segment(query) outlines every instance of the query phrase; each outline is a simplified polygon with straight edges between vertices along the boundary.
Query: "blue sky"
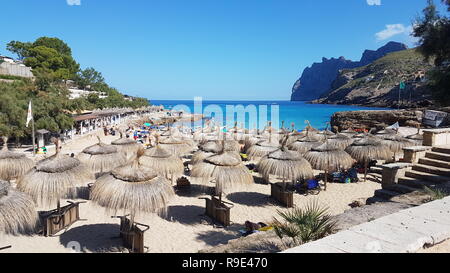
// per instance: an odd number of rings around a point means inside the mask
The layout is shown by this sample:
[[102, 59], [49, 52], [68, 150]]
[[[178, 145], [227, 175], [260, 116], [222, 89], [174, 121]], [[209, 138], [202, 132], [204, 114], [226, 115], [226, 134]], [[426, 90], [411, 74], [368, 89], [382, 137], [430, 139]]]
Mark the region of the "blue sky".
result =
[[16, 0], [2, 2], [2, 14], [0, 18], [0, 55], [12, 55], [4, 49], [10, 40], [32, 41], [41, 36], [58, 37], [67, 42], [72, 48], [75, 59], [84, 67], [93, 67], [102, 72], [109, 84], [128, 94], [142, 96], [152, 99], [191, 99], [195, 96], [201, 96], [205, 99], [250, 100], [288, 100], [294, 83], [305, 68], [323, 57], [344, 57], [358, 61], [364, 49], [376, 49], [391, 40], [404, 42], [412, 47], [413, 41], [407, 34], [413, 20], [425, 6], [427, 0], [133, 0], [129, 1], [101, 0]]

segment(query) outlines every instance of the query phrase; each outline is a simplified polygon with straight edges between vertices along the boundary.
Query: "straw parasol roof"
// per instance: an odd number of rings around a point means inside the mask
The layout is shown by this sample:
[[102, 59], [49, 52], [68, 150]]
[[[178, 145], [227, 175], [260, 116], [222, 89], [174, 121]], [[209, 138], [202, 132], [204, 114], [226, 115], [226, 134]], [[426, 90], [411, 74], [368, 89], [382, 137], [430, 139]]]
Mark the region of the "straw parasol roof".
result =
[[170, 137], [160, 140], [159, 145], [163, 148], [164, 148], [168, 151], [174, 155], [181, 156], [182, 156], [190, 152], [193, 148], [192, 146], [187, 143], [183, 140], [170, 136]]
[[328, 172], [332, 172], [337, 171], [341, 169], [346, 169], [351, 168], [354, 162], [353, 158], [349, 154], [342, 150], [328, 143], [326, 143], [314, 148], [303, 156], [311, 163], [313, 169], [319, 170], [323, 170]]
[[184, 172], [184, 167], [183, 162], [180, 158], [175, 156], [168, 151], [158, 145], [148, 149], [144, 152], [143, 156], [139, 159], [139, 163], [144, 166], [148, 167], [155, 171], [160, 175], [168, 179], [177, 178], [182, 176]]
[[385, 130], [378, 131], [375, 135], [378, 137], [383, 138], [395, 135], [397, 135], [397, 131], [393, 129], [383, 129]]
[[[154, 170], [141, 164], [137, 158], [133, 162], [121, 167], [116, 168], [110, 173], [98, 178], [93, 187], [91, 195], [93, 201], [99, 205], [108, 209], [116, 214], [120, 211], [127, 213], [131, 213], [131, 218], [134, 222], [134, 216], [140, 212], [147, 213], [159, 213], [164, 212], [170, 200], [175, 194], [173, 189], [167, 179], [158, 175]], [[140, 151], [138, 158], [143, 155]]]
[[339, 133], [334, 136], [333, 136], [328, 139], [328, 143], [331, 145], [336, 147], [336, 148], [344, 150], [346, 148], [353, 143], [354, 139], [353, 139], [347, 135]]
[[259, 142], [252, 146], [247, 150], [247, 154], [250, 159], [261, 158], [275, 151], [280, 148], [280, 145], [278, 141], [275, 142], [274, 140], [270, 139], [268, 140], [264, 140]]
[[108, 172], [117, 167], [125, 164], [128, 162], [127, 157], [124, 153], [119, 152], [117, 147], [113, 145], [108, 145], [101, 142], [99, 137], [99, 143], [86, 148], [78, 155], [78, 159], [82, 162], [86, 164], [94, 173], [104, 173]]
[[321, 131], [316, 133], [318, 137], [319, 136], [324, 142], [327, 139], [332, 137], [336, 135], [331, 131], [327, 129], [323, 131]]
[[35, 209], [35, 205], [31, 197], [24, 193], [15, 190], [11, 188], [9, 182], [4, 181], [0, 181], [0, 233], [16, 235], [19, 234], [27, 234], [34, 231], [38, 223], [39, 217]]
[[288, 180], [308, 179], [313, 177], [313, 171], [311, 166], [309, 162], [302, 157], [298, 153], [291, 151], [287, 150], [284, 146], [282, 148], [273, 152], [262, 158], [258, 165], [258, 169], [262, 176], [266, 178], [270, 175], [274, 175], [282, 178]]
[[222, 149], [222, 145], [217, 141], [209, 141], [202, 145], [200, 145], [200, 149], [194, 153], [191, 159], [191, 164], [196, 164], [213, 155], [220, 153]]
[[4, 145], [0, 153], [0, 179], [4, 180], [9, 181], [16, 179], [20, 176], [24, 174], [32, 168], [34, 167], [34, 162], [30, 159], [25, 156], [25, 154], [15, 153], [8, 150], [7, 143], [7, 138], [3, 138]]
[[191, 174], [192, 177], [203, 178], [209, 181], [214, 181], [216, 185], [216, 193], [221, 194], [226, 191], [233, 190], [243, 186], [253, 184], [253, 177], [245, 165], [234, 155], [223, 151], [221, 154], [209, 157], [202, 162], [193, 166]]
[[136, 155], [137, 151], [142, 148], [142, 145], [138, 144], [135, 140], [128, 138], [124, 137], [122, 137], [117, 140], [111, 142], [112, 145], [117, 147], [118, 148], [118, 152], [121, 152], [125, 154], [128, 160], [133, 160]]
[[93, 174], [88, 166], [82, 163], [77, 159], [60, 153], [60, 148], [58, 143], [56, 154], [37, 163], [36, 167], [32, 169], [23, 176], [18, 179], [17, 184], [17, 189], [25, 193], [29, 194], [38, 205], [47, 206], [51, 206], [59, 202], [59, 199], [75, 197], [77, 192], [77, 187], [86, 185], [89, 181], [94, 180]]
[[381, 141], [383, 145], [387, 146], [393, 153], [398, 153], [400, 152], [406, 147], [414, 146], [415, 144], [414, 142], [406, 138], [402, 137], [398, 135], [385, 135]]
[[303, 154], [309, 151], [314, 148], [315, 148], [319, 146], [323, 143], [320, 138], [315, 135], [308, 133], [305, 137], [301, 138], [294, 142], [288, 145], [288, 149], [299, 152], [301, 154]]
[[392, 153], [389, 148], [383, 144], [381, 140], [375, 137], [371, 136], [367, 136], [359, 140], [356, 140], [353, 144], [346, 148], [346, 152], [350, 154], [353, 158], [359, 162], [368, 162], [371, 160], [386, 160], [392, 158]]

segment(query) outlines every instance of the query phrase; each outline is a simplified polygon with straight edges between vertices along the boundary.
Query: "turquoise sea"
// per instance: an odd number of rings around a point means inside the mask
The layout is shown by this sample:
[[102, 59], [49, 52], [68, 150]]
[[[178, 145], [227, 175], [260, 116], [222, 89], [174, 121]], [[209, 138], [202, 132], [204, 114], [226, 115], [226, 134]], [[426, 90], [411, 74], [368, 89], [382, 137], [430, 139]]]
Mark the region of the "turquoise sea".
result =
[[[306, 125], [305, 120], [309, 121], [313, 127], [320, 129], [325, 129], [332, 115], [336, 112], [344, 111], [367, 110], [382, 110], [386, 108], [372, 108], [356, 106], [336, 105], [314, 104], [310, 104], [306, 102], [276, 101], [202, 101], [202, 108], [207, 117], [217, 119], [216, 113], [209, 114], [207, 110], [220, 108], [223, 112], [223, 120], [228, 121], [223, 123], [230, 127], [235, 122], [224, 118], [228, 116], [232, 118], [232, 113], [226, 111], [227, 107], [240, 105], [249, 109], [256, 109], [257, 111], [259, 128], [264, 127], [265, 121], [261, 122], [266, 115], [266, 120], [271, 120], [272, 108], [275, 113], [278, 106], [279, 119], [278, 126], [276, 126], [276, 121], [273, 127], [281, 127], [281, 121], [285, 121], [285, 127], [289, 127], [293, 122], [298, 130], [303, 129]], [[194, 100], [151, 100], [152, 105], [162, 105], [167, 109], [187, 109], [194, 114]], [[250, 121], [249, 114], [245, 114], [245, 124], [246, 128], [255, 128], [255, 120]], [[243, 116], [239, 119], [238, 115], [234, 114], [234, 119], [242, 123]], [[264, 112], [265, 106], [268, 111]]]

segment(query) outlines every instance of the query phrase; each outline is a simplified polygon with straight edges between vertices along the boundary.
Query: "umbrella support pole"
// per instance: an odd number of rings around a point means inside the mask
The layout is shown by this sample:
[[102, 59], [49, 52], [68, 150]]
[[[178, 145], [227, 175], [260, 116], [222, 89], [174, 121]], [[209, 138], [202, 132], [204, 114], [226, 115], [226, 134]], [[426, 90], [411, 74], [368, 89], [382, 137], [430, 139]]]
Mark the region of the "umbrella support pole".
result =
[[40, 213], [41, 222], [43, 223], [42, 235], [46, 237], [53, 236], [59, 232], [70, 227], [74, 223], [80, 220], [79, 205], [87, 202], [72, 202], [68, 201], [69, 205], [61, 207], [58, 201], [58, 208], [54, 210]]
[[5, 250], [13, 247], [11, 246], [6, 246], [4, 247], [0, 247], [0, 251]]
[[144, 233], [150, 229], [149, 225], [145, 225], [140, 223], [134, 222], [134, 217], [129, 218], [130, 214], [125, 216], [112, 216], [112, 218], [120, 218], [120, 238], [122, 238], [123, 243], [125, 247], [129, 249], [131, 253], [147, 253], [149, 249], [148, 247], [144, 246]]
[[324, 190], [325, 192], [327, 189], [328, 175], [328, 171], [325, 171], [325, 176], [324, 183], [325, 181]]
[[364, 164], [365, 164], [364, 169], [364, 182], [367, 182], [368, 165], [368, 161], [366, 160]]
[[206, 207], [205, 214], [206, 215], [215, 221], [216, 221], [225, 227], [230, 226], [231, 224], [230, 215], [230, 211], [234, 206], [233, 204], [223, 201], [220, 194], [219, 198], [215, 196], [211, 196], [211, 200], [210, 198], [199, 198], [201, 199], [205, 199], [206, 204], [205, 207]]

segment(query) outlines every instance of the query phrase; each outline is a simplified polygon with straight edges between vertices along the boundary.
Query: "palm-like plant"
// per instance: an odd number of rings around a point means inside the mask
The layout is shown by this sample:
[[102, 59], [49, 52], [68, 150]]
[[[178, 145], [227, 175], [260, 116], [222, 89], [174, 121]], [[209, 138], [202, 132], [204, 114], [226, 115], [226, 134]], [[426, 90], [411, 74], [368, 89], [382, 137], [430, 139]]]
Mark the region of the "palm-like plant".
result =
[[278, 215], [285, 221], [281, 222], [277, 219], [274, 219], [273, 226], [276, 233], [283, 243], [283, 238], [288, 237], [292, 239], [295, 245], [300, 245], [323, 238], [335, 232], [336, 230], [336, 223], [328, 212], [328, 208], [320, 205], [315, 201], [310, 203], [304, 208], [297, 208], [284, 212], [278, 211]]

